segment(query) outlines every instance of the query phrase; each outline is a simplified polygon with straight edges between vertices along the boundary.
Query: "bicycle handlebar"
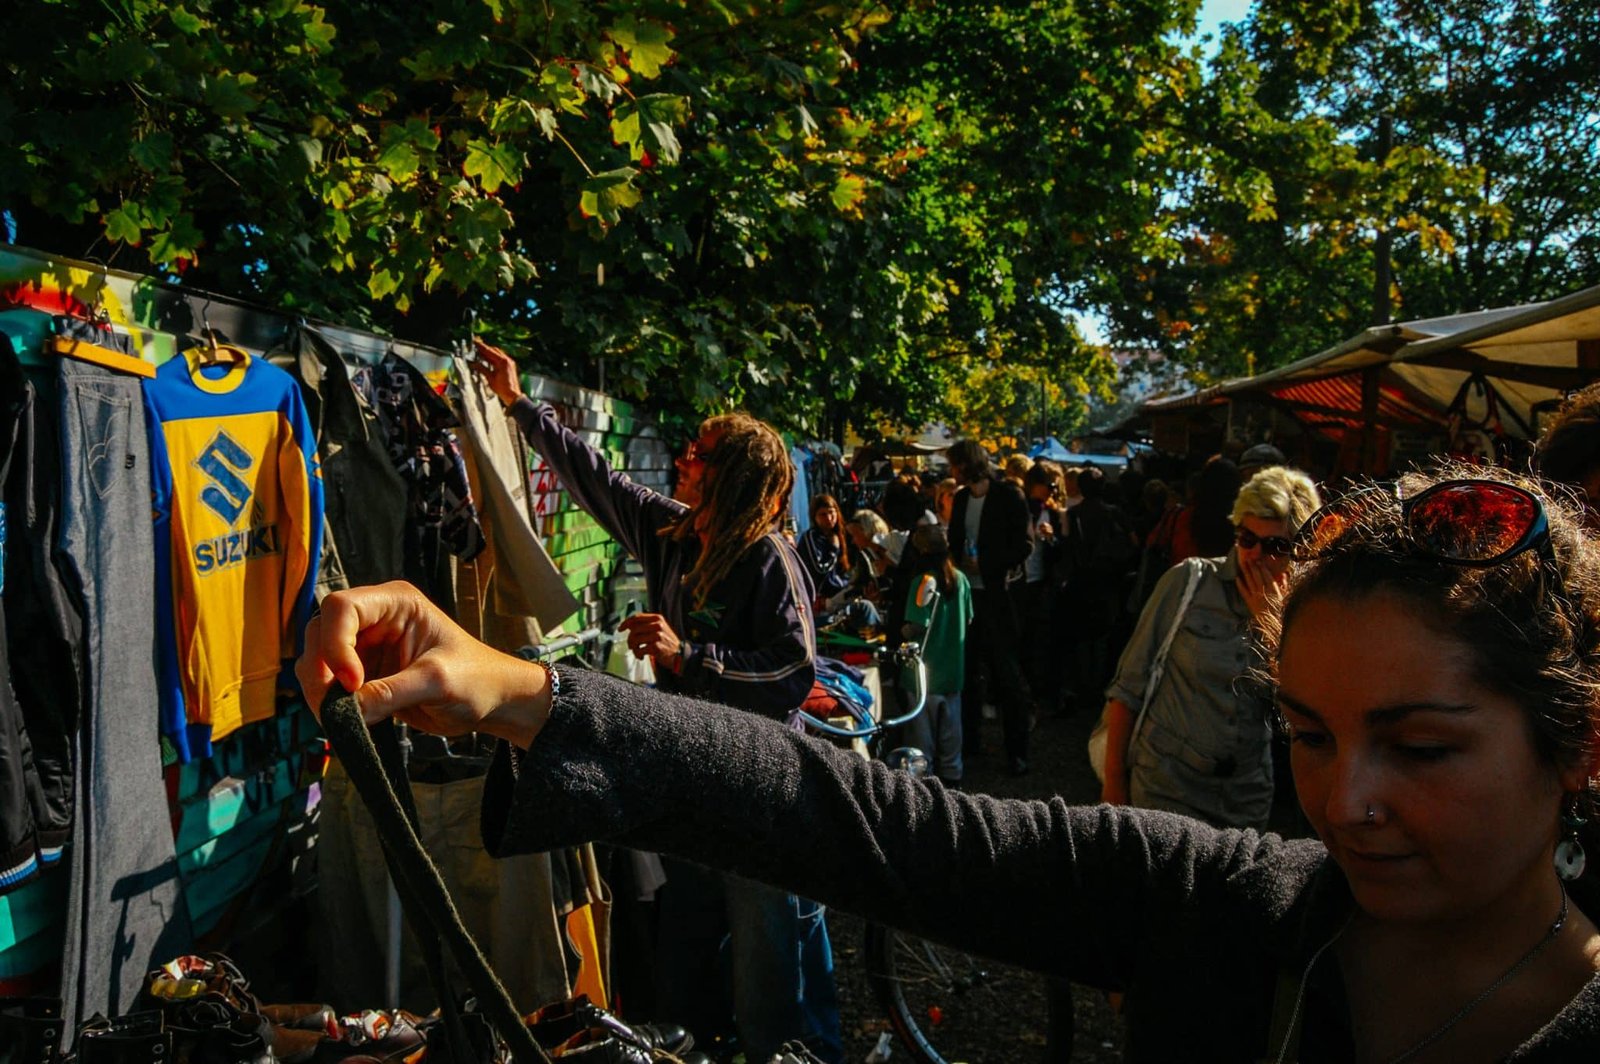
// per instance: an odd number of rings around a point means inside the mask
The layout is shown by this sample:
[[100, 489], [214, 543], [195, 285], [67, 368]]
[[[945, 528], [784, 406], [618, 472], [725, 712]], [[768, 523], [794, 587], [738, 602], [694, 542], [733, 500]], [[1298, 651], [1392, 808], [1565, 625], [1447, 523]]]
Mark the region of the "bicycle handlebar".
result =
[[807, 727], [823, 734], [851, 740], [871, 738], [887, 729], [901, 725], [917, 717], [925, 708], [927, 693], [926, 667], [918, 644], [909, 642], [887, 653], [888, 658], [904, 667], [909, 665], [916, 675], [916, 696], [914, 706], [906, 713], [898, 717], [869, 723], [857, 728], [842, 728], [803, 710], [799, 711], [800, 718]]

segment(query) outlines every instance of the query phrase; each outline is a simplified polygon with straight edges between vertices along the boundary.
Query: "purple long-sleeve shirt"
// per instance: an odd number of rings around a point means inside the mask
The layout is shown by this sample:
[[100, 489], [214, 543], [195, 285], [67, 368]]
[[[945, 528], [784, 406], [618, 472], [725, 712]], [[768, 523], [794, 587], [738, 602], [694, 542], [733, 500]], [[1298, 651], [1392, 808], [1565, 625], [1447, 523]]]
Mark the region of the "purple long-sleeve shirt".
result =
[[707, 699], [798, 725], [796, 714], [813, 687], [815, 642], [810, 581], [793, 549], [775, 532], [752, 545], [697, 609], [683, 578], [692, 569], [700, 547], [662, 536], [659, 531], [686, 513], [685, 505], [635, 482], [609, 465], [604, 456], [560, 423], [553, 407], [524, 396], [509, 409], [522, 431], [579, 506], [592, 515], [644, 568], [650, 611], [661, 614], [683, 642], [682, 674], [661, 670], [657, 680], [663, 689]]

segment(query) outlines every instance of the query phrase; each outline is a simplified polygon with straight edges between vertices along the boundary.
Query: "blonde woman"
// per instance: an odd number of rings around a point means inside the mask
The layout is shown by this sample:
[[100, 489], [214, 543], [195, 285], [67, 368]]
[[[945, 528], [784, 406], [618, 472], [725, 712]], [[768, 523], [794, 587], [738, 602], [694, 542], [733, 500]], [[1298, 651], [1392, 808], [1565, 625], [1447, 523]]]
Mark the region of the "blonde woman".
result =
[[[1247, 680], [1259, 662], [1259, 626], [1271, 602], [1287, 583], [1292, 539], [1300, 524], [1321, 505], [1317, 490], [1307, 475], [1281, 465], [1260, 470], [1239, 492], [1234, 507], [1235, 546], [1222, 558], [1192, 558], [1170, 569], [1158, 583], [1121, 658], [1107, 694], [1107, 749], [1102, 800], [1187, 814], [1217, 826], [1263, 828], [1267, 822], [1274, 794], [1267, 693]], [[1164, 669], [1152, 688], [1150, 679], [1171, 633]]]

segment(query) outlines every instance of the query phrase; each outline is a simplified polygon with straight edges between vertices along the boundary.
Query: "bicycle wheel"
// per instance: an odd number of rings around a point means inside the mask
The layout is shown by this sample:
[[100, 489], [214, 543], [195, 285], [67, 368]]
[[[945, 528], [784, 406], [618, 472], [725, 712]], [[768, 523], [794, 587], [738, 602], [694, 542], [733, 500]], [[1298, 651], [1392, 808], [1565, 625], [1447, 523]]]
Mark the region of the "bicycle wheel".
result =
[[[1011, 1022], [1024, 998], [1040, 998], [1035, 1014], [1043, 1014], [1043, 979], [1035, 973], [990, 961], [880, 925], [867, 924], [864, 947], [867, 976], [873, 992], [910, 1059], [921, 1064], [955, 1064], [959, 1061], [1022, 1061], [1041, 1058], [1046, 1048], [1043, 1031], [1020, 1030]], [[964, 1048], [959, 1055], [945, 1055], [939, 1045], [964, 1047], [983, 1046], [981, 1053]]]

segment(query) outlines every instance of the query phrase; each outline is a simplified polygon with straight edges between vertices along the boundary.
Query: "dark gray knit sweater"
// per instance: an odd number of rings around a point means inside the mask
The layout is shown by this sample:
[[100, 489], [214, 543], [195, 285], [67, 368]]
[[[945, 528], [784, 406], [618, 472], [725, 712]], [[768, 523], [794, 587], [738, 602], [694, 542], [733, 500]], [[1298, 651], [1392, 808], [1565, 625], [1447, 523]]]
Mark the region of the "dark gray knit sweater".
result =
[[[486, 784], [482, 836], [497, 857], [601, 839], [672, 854], [767, 882], [958, 947], [1095, 986], [1128, 990], [1129, 1061], [1275, 1060], [1278, 1046], [1266, 1046], [1274, 992], [1283, 971], [1296, 983], [1313, 953], [1341, 927], [1352, 907], [1346, 882], [1319, 843], [1240, 831], [1219, 831], [1175, 815], [1122, 807], [1072, 807], [1061, 801], [1017, 801], [944, 790], [936, 781], [919, 781], [746, 713], [636, 687], [604, 675], [563, 668], [561, 695], [545, 729], [515, 765], [503, 743]], [[1509, 1059], [1517, 1061], [1600, 1061], [1600, 982], [1600, 976]], [[1330, 950], [1311, 972], [1300, 1060], [1348, 1060], [1351, 1048], [1337, 963]]]

